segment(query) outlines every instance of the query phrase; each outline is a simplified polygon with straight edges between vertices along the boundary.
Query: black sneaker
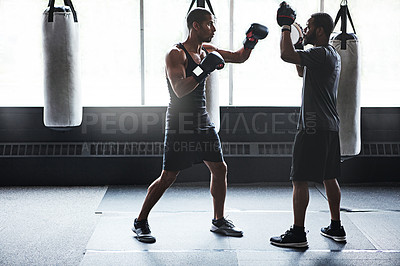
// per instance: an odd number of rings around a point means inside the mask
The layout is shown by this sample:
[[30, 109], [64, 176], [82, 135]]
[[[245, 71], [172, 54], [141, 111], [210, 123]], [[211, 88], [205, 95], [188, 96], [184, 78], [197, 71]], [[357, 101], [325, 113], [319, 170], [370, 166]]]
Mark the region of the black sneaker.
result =
[[270, 243], [274, 245], [282, 247], [286, 247], [303, 248], [308, 247], [308, 244], [305, 232], [295, 233], [293, 227], [292, 227], [280, 236], [270, 238]]
[[132, 231], [138, 235], [134, 237], [138, 240], [138, 241], [146, 243], [152, 243], [156, 242], [156, 238], [151, 235], [151, 232], [147, 219], [142, 221], [137, 222], [137, 217], [134, 222], [134, 226], [132, 227]]
[[213, 219], [212, 221], [212, 225], [210, 231], [216, 233], [221, 234], [226, 236], [241, 237], [243, 236], [243, 232], [239, 228], [235, 227], [232, 221], [228, 220], [224, 218], [222, 218], [217, 220]]
[[335, 229], [331, 228], [330, 224], [328, 227], [322, 227], [320, 233], [324, 236], [333, 239], [334, 241], [341, 242], [346, 242], [346, 234], [344, 229], [343, 226], [338, 227], [340, 228]]

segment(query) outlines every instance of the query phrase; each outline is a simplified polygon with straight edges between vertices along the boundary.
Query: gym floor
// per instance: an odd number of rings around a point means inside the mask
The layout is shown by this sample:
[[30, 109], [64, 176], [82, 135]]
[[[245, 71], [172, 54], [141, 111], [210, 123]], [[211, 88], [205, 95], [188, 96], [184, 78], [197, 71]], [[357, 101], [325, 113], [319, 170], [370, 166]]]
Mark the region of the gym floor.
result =
[[244, 238], [230, 238], [217, 235], [209, 231], [212, 215], [212, 199], [206, 183], [177, 183], [170, 188], [152, 211], [149, 221], [153, 233], [157, 240], [156, 244], [146, 244], [138, 242], [130, 228], [140, 208], [146, 193], [145, 186], [76, 187], [0, 187], [0, 265], [7, 265], [279, 265], [400, 265], [399, 223], [400, 219], [400, 183], [355, 184], [342, 186], [342, 221], [347, 233], [347, 243], [339, 244], [318, 234], [320, 227], [328, 225], [330, 217], [323, 187], [318, 184], [310, 184], [310, 202], [306, 219], [306, 226], [309, 249], [285, 249], [273, 246], [269, 242], [270, 237], [284, 233], [292, 223], [291, 190], [290, 183], [269, 183], [229, 185], [226, 206], [226, 216], [244, 231]]

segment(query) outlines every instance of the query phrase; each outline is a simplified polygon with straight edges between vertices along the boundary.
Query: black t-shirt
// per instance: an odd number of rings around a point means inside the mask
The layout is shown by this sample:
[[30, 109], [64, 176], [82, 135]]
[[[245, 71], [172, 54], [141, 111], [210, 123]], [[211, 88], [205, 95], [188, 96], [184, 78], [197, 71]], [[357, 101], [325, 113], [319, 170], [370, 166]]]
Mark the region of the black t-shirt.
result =
[[339, 55], [332, 45], [324, 46], [314, 47], [304, 51], [297, 50], [301, 58], [301, 65], [304, 66], [303, 81], [302, 100], [301, 111], [298, 126], [298, 130], [320, 130], [339, 131], [339, 116], [336, 109], [337, 95], [337, 90], [339, 81], [341, 66], [341, 60]]

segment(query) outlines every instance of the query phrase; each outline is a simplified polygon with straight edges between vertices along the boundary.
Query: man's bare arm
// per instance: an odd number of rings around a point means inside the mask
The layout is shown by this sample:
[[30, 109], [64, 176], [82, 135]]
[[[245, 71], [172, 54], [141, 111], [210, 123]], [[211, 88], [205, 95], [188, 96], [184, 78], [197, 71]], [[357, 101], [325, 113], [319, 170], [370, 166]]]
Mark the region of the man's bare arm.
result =
[[281, 59], [286, 62], [291, 63], [298, 65], [302, 64], [301, 63], [301, 59], [300, 56], [295, 50], [290, 37], [290, 32], [288, 31], [283, 31], [281, 37], [280, 45], [281, 55]]
[[191, 76], [186, 78], [185, 64], [186, 57], [185, 53], [177, 48], [173, 48], [166, 56], [166, 68], [167, 76], [172, 86], [173, 90], [178, 98], [182, 98], [194, 90], [198, 85], [197, 81]]
[[249, 57], [252, 51], [252, 49], [246, 49], [243, 47], [236, 51], [232, 51], [221, 49], [218, 48], [213, 45], [209, 44], [205, 44], [204, 47], [208, 52], [217, 51], [224, 58], [225, 62], [230, 63], [242, 63], [246, 61]]
[[296, 65], [296, 67], [299, 77], [303, 77], [304, 69], [304, 67], [300, 65]]
[[299, 76], [302, 77], [304, 68], [301, 65], [301, 58], [294, 48], [292, 41], [290, 37], [290, 31], [283, 31], [281, 37], [280, 47], [281, 53], [281, 59], [286, 62], [296, 64], [296, 68]]

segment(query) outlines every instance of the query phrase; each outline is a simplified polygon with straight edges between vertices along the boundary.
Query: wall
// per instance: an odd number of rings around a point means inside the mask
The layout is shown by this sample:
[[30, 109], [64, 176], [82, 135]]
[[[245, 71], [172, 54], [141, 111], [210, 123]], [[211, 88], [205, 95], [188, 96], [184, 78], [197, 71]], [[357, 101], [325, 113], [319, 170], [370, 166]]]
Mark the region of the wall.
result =
[[[81, 127], [64, 130], [55, 130], [44, 127], [42, 120], [43, 109], [38, 107], [9, 108], [3, 107], [0, 111], [0, 164], [1, 178], [0, 185], [92, 185], [115, 184], [148, 184], [160, 174], [162, 161], [162, 146], [165, 115], [165, 107], [136, 107], [84, 108], [84, 118]], [[281, 182], [288, 181], [291, 158], [291, 147], [296, 129], [296, 123], [299, 109], [295, 107], [221, 107], [221, 125], [220, 136], [223, 143], [224, 153], [229, 170], [229, 183], [262, 182]], [[400, 180], [400, 108], [362, 108], [362, 150], [361, 155], [343, 162], [341, 182], [387, 182]], [[177, 182], [209, 181], [209, 175], [205, 165], [197, 165], [189, 169], [182, 171]]]

